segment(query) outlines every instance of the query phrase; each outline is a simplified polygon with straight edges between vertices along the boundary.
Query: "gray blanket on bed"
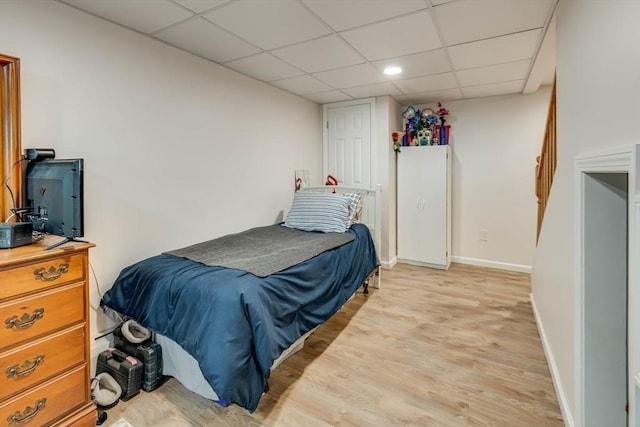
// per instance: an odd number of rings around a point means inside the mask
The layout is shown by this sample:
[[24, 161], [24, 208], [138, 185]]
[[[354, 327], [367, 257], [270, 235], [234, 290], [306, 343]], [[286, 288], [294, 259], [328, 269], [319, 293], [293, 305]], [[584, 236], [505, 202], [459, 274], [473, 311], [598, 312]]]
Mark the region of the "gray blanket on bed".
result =
[[270, 226], [254, 228], [240, 233], [228, 235], [212, 240], [180, 249], [170, 251], [164, 253], [186, 258], [210, 266], [219, 266], [247, 271], [257, 276], [262, 277], [278, 272], [312, 258], [326, 251], [340, 246], [353, 240], [353, 236], [348, 233], [327, 233], [302, 231], [277, 224]]

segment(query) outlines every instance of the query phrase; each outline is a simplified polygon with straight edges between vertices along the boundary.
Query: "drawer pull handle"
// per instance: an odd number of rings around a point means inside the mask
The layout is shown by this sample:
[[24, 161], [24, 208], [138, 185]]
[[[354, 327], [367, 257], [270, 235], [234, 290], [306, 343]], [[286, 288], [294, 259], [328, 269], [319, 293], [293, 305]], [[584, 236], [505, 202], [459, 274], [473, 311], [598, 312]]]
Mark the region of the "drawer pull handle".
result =
[[34, 417], [36, 416], [39, 411], [45, 407], [46, 403], [46, 398], [43, 398], [36, 401], [35, 407], [27, 406], [23, 412], [21, 413], [18, 411], [8, 417], [7, 420], [9, 425], [15, 424], [24, 424], [30, 421]]
[[57, 269], [52, 266], [47, 270], [46, 268], [39, 268], [34, 271], [34, 275], [36, 280], [49, 281], [53, 281], [60, 277], [60, 276], [68, 271], [69, 267], [69, 263], [61, 263]]
[[33, 362], [29, 360], [25, 360], [22, 366], [15, 364], [6, 369], [6, 374], [7, 378], [11, 378], [14, 376], [19, 377], [23, 377], [28, 375], [34, 371], [39, 365], [43, 363], [44, 359], [44, 355], [38, 355], [34, 358]]
[[10, 329], [15, 326], [18, 329], [25, 329], [31, 326], [39, 319], [43, 318], [44, 308], [35, 308], [31, 317], [28, 313], [24, 313], [19, 319], [16, 315], [10, 317], [5, 320], [6, 328]]

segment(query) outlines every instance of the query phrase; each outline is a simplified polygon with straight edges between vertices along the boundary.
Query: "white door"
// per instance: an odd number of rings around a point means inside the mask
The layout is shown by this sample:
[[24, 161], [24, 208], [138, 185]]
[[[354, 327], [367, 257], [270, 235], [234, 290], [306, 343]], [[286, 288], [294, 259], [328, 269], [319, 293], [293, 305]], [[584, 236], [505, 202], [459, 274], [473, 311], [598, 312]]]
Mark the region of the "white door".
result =
[[355, 104], [331, 104], [325, 106], [325, 128], [326, 136], [324, 146], [324, 179], [330, 174], [338, 178], [340, 184], [348, 186], [368, 188], [372, 188], [373, 184], [372, 167], [372, 116], [373, 102], [368, 100]]

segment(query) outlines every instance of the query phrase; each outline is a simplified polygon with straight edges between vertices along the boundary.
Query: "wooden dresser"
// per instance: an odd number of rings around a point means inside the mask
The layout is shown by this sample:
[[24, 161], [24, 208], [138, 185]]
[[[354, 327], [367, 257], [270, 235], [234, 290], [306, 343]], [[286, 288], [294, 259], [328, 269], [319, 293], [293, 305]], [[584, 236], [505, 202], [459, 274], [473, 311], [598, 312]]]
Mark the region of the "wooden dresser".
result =
[[51, 250], [44, 250], [47, 246], [60, 240], [60, 237], [48, 237], [42, 242], [12, 249], [0, 249], [0, 426], [95, 426], [96, 411], [90, 397], [90, 355], [88, 251], [94, 244], [72, 242]]

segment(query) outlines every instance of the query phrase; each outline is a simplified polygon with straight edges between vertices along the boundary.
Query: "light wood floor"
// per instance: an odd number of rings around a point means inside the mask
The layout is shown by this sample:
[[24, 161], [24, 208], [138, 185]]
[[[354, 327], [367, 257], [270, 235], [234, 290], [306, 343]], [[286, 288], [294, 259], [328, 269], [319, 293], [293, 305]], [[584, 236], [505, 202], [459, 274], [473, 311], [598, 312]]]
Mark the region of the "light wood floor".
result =
[[277, 368], [270, 376], [270, 391], [262, 397], [258, 410], [252, 414], [237, 406], [222, 408], [183, 388], [177, 380], [171, 379], [150, 394], [144, 392], [127, 402], [121, 402], [109, 411], [108, 426], [123, 418], [135, 427], [160, 426], [444, 426], [562, 426], [563, 422], [529, 302], [530, 284], [529, 275], [453, 263], [448, 272], [400, 264], [391, 270], [382, 270], [382, 288], [365, 295], [360, 293], [307, 340], [305, 347]]

